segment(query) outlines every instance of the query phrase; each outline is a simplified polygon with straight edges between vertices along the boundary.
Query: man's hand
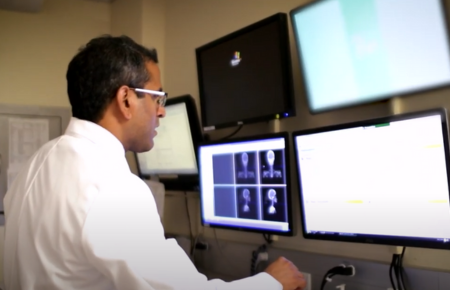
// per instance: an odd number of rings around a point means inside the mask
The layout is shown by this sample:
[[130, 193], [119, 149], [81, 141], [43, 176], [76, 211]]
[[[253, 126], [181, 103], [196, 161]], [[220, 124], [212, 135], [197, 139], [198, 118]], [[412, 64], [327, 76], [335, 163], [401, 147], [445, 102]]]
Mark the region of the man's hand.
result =
[[301, 290], [305, 288], [306, 284], [303, 274], [299, 272], [296, 266], [291, 262], [283, 257], [280, 257], [275, 261], [268, 266], [265, 272], [269, 274], [282, 284], [284, 290]]

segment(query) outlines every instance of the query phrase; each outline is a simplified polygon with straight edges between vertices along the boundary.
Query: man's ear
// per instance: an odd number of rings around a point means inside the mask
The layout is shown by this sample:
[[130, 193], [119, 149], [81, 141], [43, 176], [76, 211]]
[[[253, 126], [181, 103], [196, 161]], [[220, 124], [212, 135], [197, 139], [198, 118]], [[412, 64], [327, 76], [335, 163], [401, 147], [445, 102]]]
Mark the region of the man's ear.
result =
[[116, 94], [115, 100], [119, 112], [122, 116], [123, 117], [128, 120], [132, 118], [135, 107], [135, 105], [136, 97], [133, 91], [127, 86], [121, 86], [118, 90]]

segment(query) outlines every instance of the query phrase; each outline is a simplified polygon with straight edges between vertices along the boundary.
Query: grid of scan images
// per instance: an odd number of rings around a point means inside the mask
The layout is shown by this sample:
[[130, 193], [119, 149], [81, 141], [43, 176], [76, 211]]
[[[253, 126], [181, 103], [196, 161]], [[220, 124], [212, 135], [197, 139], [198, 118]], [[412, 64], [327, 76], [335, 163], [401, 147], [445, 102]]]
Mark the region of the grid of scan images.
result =
[[286, 177], [284, 149], [277, 150], [251, 151], [226, 154], [221, 154], [213, 155], [214, 199], [215, 216], [282, 222], [287, 222], [286, 183]]

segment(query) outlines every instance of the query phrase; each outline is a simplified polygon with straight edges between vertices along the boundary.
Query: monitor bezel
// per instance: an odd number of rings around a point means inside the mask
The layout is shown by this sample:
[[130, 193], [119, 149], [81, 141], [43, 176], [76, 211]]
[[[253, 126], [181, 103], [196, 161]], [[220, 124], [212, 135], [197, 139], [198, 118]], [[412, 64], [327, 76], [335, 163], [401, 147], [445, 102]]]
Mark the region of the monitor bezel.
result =
[[[201, 225], [205, 227], [234, 230], [244, 232], [249, 232], [285, 236], [293, 236], [296, 234], [295, 230], [295, 226], [293, 222], [292, 194], [290, 160], [290, 154], [289, 149], [290, 145], [289, 134], [288, 132], [279, 132], [275, 133], [271, 133], [230, 139], [205, 142], [201, 143], [198, 148], [199, 162], [200, 195], [199, 193], [200, 201]], [[283, 138], [285, 142], [285, 155], [284, 153], [286, 170], [285, 177], [286, 175], [286, 193], [287, 213], [289, 228], [289, 230], [285, 232], [283, 231], [260, 229], [244, 227], [213, 224], [205, 221], [204, 216], [204, 212], [203, 197], [201, 185], [202, 178], [201, 173], [201, 162], [200, 151], [202, 147], [225, 144], [230, 144], [242, 142], [264, 140], [276, 139], [278, 138]]]
[[[369, 104], [389, 101], [390, 99], [402, 96], [410, 96], [419, 94], [425, 92], [430, 92], [439, 90], [450, 86], [450, 79], [446, 84], [432, 85], [427, 87], [405, 90], [401, 92], [381, 95], [372, 99], [350, 102], [333, 106], [324, 107], [319, 109], [312, 109], [312, 99], [309, 92], [308, 83], [306, 77], [301, 45], [298, 36], [297, 26], [295, 20], [295, 15], [305, 9], [320, 3], [334, 0], [316, 0], [297, 7], [289, 11], [292, 32], [293, 30], [295, 52], [297, 56], [300, 70], [301, 79], [304, 85], [305, 96], [308, 109], [311, 114], [318, 114], [348, 108], [358, 107]], [[449, 35], [450, 31], [449, 24], [450, 24], [447, 11], [447, 1], [439, 0], [444, 23], [444, 28], [445, 36], [449, 49], [448, 53], [450, 54], [450, 37]]]
[[446, 249], [450, 249], [450, 243], [439, 242], [423, 238], [414, 238], [374, 235], [368, 235], [346, 236], [336, 233], [335, 235], [327, 234], [311, 234], [306, 231], [306, 222], [300, 172], [300, 166], [298, 158], [297, 145], [297, 141], [296, 137], [299, 136], [332, 131], [346, 129], [356, 127], [373, 125], [410, 119], [435, 115], [440, 115], [442, 120], [441, 124], [443, 136], [447, 174], [447, 181], [450, 187], [450, 160], [447, 110], [444, 108], [431, 109], [394, 115], [354, 122], [298, 131], [292, 132], [292, 140], [294, 148], [294, 154], [296, 166], [296, 175], [298, 183], [302, 230], [303, 237], [307, 239], [333, 241], [372, 244], [415, 247], [423, 248]]
[[[296, 111], [292, 71], [292, 61], [291, 57], [289, 36], [288, 15], [285, 13], [277, 13], [271, 16], [252, 24], [226, 35], [206, 44], [196, 48], [196, 57], [197, 73], [199, 89], [199, 96], [201, 107], [201, 118], [204, 131], [209, 131], [241, 125], [266, 121], [296, 116]], [[214, 124], [209, 121], [207, 116], [206, 105], [207, 101], [205, 95], [204, 88], [202, 64], [200, 60], [201, 53], [207, 50], [220, 45], [229, 41], [275, 22], [279, 22], [280, 31], [280, 52], [283, 78], [283, 87], [284, 93], [282, 97], [285, 104], [284, 111], [274, 113], [246, 119]]]
[[[149, 179], [153, 176], [157, 176], [159, 181], [164, 184], [166, 190], [181, 191], [199, 191], [199, 175], [197, 174], [165, 174], [144, 174], [139, 165], [138, 153], [134, 153], [139, 177], [143, 179]], [[167, 107], [173, 105], [183, 103], [185, 104], [188, 117], [195, 157], [196, 164], [198, 170], [198, 146], [204, 139], [203, 133], [201, 129], [194, 98], [191, 95], [187, 94], [167, 99], [165, 106]]]

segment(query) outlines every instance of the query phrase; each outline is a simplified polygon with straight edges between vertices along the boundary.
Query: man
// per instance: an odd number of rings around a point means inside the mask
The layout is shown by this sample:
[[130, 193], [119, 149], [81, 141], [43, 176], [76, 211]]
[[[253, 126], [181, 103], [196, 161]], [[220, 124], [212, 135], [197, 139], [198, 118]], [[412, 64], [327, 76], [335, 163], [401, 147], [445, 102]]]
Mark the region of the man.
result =
[[104, 36], [91, 40], [70, 62], [66, 76], [73, 116], [64, 135], [45, 144], [29, 161], [16, 178], [4, 199], [6, 219], [4, 258], [4, 277], [7, 290], [42, 290], [93, 289], [97, 290], [128, 289], [133, 290], [156, 289], [249, 289], [286, 290], [301, 289], [306, 285], [303, 276], [292, 263], [282, 257], [269, 266], [265, 272], [249, 278], [228, 283], [218, 280], [209, 280], [197, 271], [188, 257], [173, 239], [166, 240], [153, 197], [147, 185], [130, 171], [125, 156], [126, 151], [144, 152], [151, 149], [159, 121], [165, 114], [164, 106], [167, 95], [162, 91], [156, 51], [147, 49], [137, 44], [127, 37]]

